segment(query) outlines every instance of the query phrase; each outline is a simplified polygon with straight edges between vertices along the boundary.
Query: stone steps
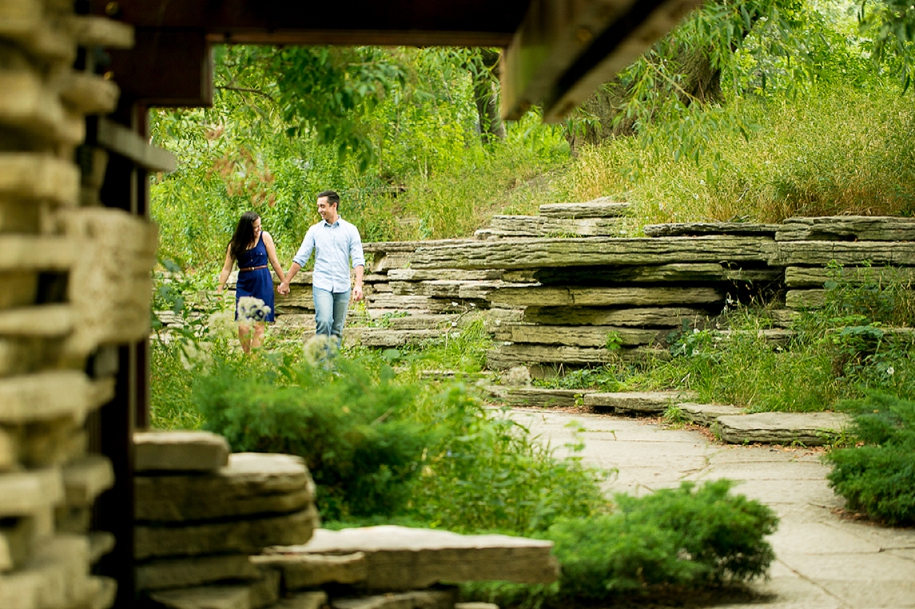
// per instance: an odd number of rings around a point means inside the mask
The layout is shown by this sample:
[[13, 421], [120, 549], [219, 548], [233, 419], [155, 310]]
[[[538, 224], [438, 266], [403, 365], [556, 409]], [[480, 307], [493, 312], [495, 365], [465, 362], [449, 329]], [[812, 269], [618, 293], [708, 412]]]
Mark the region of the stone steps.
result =
[[629, 392], [602, 392], [584, 389], [551, 389], [525, 386], [521, 387], [490, 385], [484, 389], [491, 398], [508, 405], [549, 409], [582, 406], [598, 413], [608, 411], [617, 414], [658, 416], [673, 408], [688, 422], [710, 428], [721, 441], [731, 444], [795, 444], [807, 446], [819, 446], [831, 444], [843, 436], [851, 421], [847, 415], [833, 412], [805, 413], [791, 413], [773, 412], [748, 414], [736, 406], [693, 403], [695, 393], [688, 391]]

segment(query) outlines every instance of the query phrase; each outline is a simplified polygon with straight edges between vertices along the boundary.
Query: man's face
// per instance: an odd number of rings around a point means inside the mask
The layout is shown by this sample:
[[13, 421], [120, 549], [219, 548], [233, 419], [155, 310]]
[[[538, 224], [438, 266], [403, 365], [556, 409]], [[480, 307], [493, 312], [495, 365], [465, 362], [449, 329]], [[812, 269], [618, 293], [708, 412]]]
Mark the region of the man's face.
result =
[[337, 218], [336, 210], [336, 206], [329, 203], [327, 197], [321, 197], [317, 199], [317, 209], [322, 218], [329, 223], [335, 222]]

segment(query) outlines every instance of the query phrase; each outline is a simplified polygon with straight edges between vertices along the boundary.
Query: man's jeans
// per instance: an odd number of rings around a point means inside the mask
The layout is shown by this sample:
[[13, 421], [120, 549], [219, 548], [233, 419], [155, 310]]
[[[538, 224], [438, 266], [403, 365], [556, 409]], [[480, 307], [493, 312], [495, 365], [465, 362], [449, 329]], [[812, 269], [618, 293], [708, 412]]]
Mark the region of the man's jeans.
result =
[[350, 297], [350, 291], [335, 293], [319, 288], [313, 288], [313, 298], [315, 307], [316, 335], [325, 335], [335, 339], [337, 347], [340, 347], [342, 340], [342, 334]]

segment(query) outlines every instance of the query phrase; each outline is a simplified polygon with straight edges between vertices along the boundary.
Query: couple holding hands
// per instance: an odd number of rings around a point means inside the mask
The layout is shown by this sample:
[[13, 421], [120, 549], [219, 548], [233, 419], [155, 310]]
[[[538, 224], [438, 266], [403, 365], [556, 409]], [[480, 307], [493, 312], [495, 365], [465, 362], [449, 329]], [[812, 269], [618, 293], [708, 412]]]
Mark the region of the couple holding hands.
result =
[[[238, 263], [239, 271], [236, 286], [236, 317], [240, 322], [238, 335], [245, 354], [262, 344], [266, 322], [274, 322], [274, 299], [273, 282], [268, 266], [268, 261], [281, 281], [277, 289], [280, 295], [288, 295], [290, 282], [314, 253], [315, 257], [312, 285], [315, 310], [316, 334], [330, 337], [339, 348], [341, 343], [343, 328], [351, 295], [356, 302], [363, 299], [364, 256], [360, 234], [356, 227], [342, 219], [339, 214], [339, 195], [331, 189], [320, 193], [317, 198], [317, 209], [323, 220], [308, 230], [288, 272], [284, 273], [277, 257], [273, 240], [269, 233], [262, 230], [260, 216], [254, 212], [245, 212], [241, 217], [227, 249], [224, 265], [219, 277], [218, 293], [222, 293], [234, 263]], [[263, 304], [251, 313], [239, 312], [241, 298], [259, 299]], [[355, 281], [351, 281], [350, 268], [354, 269]]]

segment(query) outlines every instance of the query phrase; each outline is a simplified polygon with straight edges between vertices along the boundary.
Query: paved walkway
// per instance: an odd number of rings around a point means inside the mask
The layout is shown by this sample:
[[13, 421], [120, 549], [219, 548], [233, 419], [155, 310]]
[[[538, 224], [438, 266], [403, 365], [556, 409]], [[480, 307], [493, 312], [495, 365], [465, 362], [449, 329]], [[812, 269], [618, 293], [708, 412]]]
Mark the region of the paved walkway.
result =
[[586, 462], [605, 469], [617, 469], [619, 474], [607, 483], [607, 491], [640, 495], [661, 488], [677, 487], [682, 480], [700, 481], [727, 478], [740, 482], [735, 491], [768, 504], [780, 516], [780, 525], [770, 540], [778, 558], [770, 570], [771, 580], [752, 585], [765, 599], [751, 604], [716, 605], [730, 608], [833, 609], [915, 608], [915, 529], [893, 529], [840, 517], [837, 512], [844, 502], [828, 487], [825, 477], [829, 469], [820, 460], [822, 451], [794, 448], [713, 444], [699, 431], [667, 428], [644, 420], [614, 416], [525, 409], [512, 410], [512, 417], [560, 449], [573, 438], [569, 423], [576, 421], [583, 427], [584, 455]]

